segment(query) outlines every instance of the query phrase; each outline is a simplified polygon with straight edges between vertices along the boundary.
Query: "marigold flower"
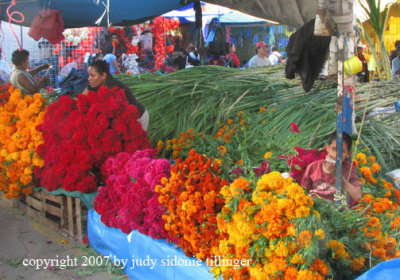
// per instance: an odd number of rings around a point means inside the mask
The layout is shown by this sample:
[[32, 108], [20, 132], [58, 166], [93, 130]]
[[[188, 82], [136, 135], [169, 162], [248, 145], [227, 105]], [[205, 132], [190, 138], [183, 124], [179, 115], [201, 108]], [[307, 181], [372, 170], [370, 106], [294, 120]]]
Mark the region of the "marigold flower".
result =
[[358, 153], [357, 152], [356, 157], [362, 165], [368, 164], [367, 163], [367, 156], [363, 153]]
[[374, 197], [370, 194], [368, 193], [363, 196], [363, 200], [367, 203], [371, 203], [374, 199]]
[[314, 277], [312, 271], [308, 270], [304, 270], [306, 269], [298, 271], [297, 280], [307, 280], [314, 279]]
[[299, 238], [299, 243], [306, 248], [308, 248], [309, 245], [311, 241], [312, 237], [312, 235], [310, 231], [302, 231], [301, 233], [300, 231]]
[[321, 229], [319, 229], [315, 231], [314, 235], [320, 240], [326, 239], [325, 238], [325, 232]]
[[372, 171], [372, 173], [376, 173], [377, 172], [381, 169], [379, 164], [378, 163], [374, 163], [371, 165]]
[[225, 146], [221, 145], [218, 147], [219, 152], [221, 155], [225, 155], [227, 152], [227, 150]]
[[317, 271], [322, 275], [324, 276], [328, 274], [329, 270], [328, 266], [326, 265], [324, 261], [319, 258], [318, 258], [314, 260], [313, 260], [312, 264], [311, 271]]
[[390, 225], [393, 230], [399, 230], [400, 228], [400, 217], [398, 217], [394, 218], [391, 222]]
[[268, 159], [271, 158], [272, 154], [272, 152], [266, 152], [264, 155], [264, 159]]

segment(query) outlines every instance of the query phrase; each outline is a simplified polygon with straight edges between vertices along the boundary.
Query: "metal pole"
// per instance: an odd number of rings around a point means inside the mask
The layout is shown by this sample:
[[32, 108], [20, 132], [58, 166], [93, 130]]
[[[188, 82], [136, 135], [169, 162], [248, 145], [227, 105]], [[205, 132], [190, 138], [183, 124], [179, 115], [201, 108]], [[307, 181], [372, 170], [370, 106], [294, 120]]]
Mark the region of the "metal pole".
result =
[[335, 200], [336, 204], [340, 205], [342, 201], [342, 147], [343, 125], [343, 115], [344, 79], [344, 58], [345, 54], [344, 41], [344, 36], [342, 33], [337, 40], [338, 48], [338, 76], [337, 99], [337, 140], [336, 163], [336, 185]]
[[23, 50], [23, 28], [21, 24], [20, 26], [20, 37], [21, 47]]

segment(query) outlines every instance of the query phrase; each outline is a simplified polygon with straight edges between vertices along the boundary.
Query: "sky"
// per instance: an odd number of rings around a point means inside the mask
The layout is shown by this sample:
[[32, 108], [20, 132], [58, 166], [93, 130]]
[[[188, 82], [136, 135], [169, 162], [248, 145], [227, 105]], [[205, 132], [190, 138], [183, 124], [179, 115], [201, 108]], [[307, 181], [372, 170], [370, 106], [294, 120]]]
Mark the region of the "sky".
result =
[[[365, 0], [358, 0], [356, 1], [355, 2], [354, 9], [354, 13], [356, 17], [360, 19], [362, 21], [364, 21], [369, 18], [368, 17], [365, 13], [365, 12], [359, 3], [359, 2], [363, 3], [367, 3], [366, 2]], [[395, 0], [381, 0], [381, 9], [383, 9], [387, 4], [394, 3], [397, 1]], [[377, 4], [378, 1], [379, 0], [375, 0]], [[367, 4], [366, 6], [368, 6]]]

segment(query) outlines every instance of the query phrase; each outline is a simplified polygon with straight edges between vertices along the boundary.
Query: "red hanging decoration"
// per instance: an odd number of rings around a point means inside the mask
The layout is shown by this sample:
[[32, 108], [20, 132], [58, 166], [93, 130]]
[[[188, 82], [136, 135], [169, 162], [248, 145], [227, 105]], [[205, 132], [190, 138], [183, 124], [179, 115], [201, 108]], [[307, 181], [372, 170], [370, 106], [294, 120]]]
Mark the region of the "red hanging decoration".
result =
[[166, 47], [166, 34], [170, 29], [174, 29], [178, 28], [180, 23], [178, 19], [169, 19], [162, 17], [156, 17], [151, 25], [151, 31], [155, 38], [155, 45], [153, 49], [155, 53], [155, 71], [159, 69], [163, 65], [168, 52], [173, 52], [174, 47], [173, 45]]

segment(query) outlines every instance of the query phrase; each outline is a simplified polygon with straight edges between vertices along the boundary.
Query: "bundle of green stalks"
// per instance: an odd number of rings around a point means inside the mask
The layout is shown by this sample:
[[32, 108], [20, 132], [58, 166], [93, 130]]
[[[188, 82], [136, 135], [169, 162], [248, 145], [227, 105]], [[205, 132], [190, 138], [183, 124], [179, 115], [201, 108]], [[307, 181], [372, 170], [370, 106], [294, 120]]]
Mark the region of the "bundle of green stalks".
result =
[[[287, 80], [284, 76], [284, 66], [261, 68], [237, 69], [217, 66], [203, 66], [190, 68], [167, 74], [146, 74], [138, 76], [121, 75], [119, 78], [130, 87], [137, 98], [147, 109], [150, 115], [149, 136], [154, 145], [159, 139], [164, 141], [178, 136], [180, 132], [192, 128], [207, 134], [215, 134], [219, 128], [217, 121], [223, 122], [241, 111], [257, 114], [261, 106], [274, 111], [271, 118], [265, 126], [269, 136], [277, 143], [285, 143], [290, 135], [291, 122], [295, 122], [301, 130], [297, 145], [306, 148], [319, 148], [325, 145], [329, 134], [336, 129], [336, 113], [335, 109], [337, 89], [336, 82], [316, 81], [313, 88], [309, 93], [305, 93], [299, 79]], [[377, 157], [384, 171], [388, 171], [400, 166], [400, 114], [397, 113], [383, 119], [363, 118], [364, 112], [367, 116], [372, 110], [379, 107], [392, 106], [399, 98], [400, 84], [388, 81], [357, 85], [355, 92], [359, 98], [356, 98], [356, 129], [361, 132], [359, 151], [365, 148]]]

